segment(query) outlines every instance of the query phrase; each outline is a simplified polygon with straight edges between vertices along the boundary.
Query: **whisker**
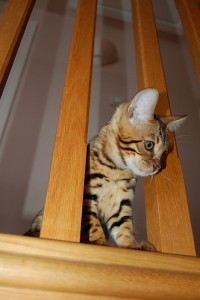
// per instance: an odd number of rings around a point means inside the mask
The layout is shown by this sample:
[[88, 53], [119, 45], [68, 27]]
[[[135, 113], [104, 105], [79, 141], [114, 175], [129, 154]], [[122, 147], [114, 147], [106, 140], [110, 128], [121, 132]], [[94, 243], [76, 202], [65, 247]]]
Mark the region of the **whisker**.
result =
[[155, 175], [151, 175], [150, 178], [149, 183], [145, 185], [144, 184], [144, 188], [148, 188], [151, 184], [153, 180], [153, 176]]
[[162, 174], [162, 172], [160, 173], [162, 177], [166, 179], [174, 185], [176, 184], [168, 177]]
[[178, 135], [180, 136], [176, 136], [172, 138], [169, 140], [167, 141], [169, 142], [175, 140], [179, 139], [177, 138], [186, 137], [190, 137], [192, 135]]

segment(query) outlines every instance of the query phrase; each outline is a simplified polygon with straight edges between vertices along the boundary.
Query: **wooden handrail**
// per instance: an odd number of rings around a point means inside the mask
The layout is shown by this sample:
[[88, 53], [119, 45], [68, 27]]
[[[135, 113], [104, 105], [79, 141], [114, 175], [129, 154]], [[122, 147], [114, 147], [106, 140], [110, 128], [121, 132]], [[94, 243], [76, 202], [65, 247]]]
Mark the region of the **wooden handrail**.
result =
[[[178, 157], [175, 141], [174, 146], [167, 158], [167, 167], [159, 174], [150, 179], [145, 179], [146, 218], [147, 216], [147, 229], [148, 239], [162, 252], [192, 255], [196, 255], [187, 201], [183, 174], [180, 161]], [[160, 95], [158, 104], [156, 108], [156, 113], [162, 115], [170, 115], [170, 108], [160, 52], [154, 18], [152, 4], [150, 0], [132, 0], [134, 33], [135, 43], [136, 59], [138, 86], [140, 90], [147, 87], [154, 87], [158, 89]]]
[[56, 300], [65, 299], [151, 299], [199, 299], [200, 295], [200, 259], [193, 257], [161, 254], [99, 246], [38, 239], [0, 234], [0, 299], [52, 299]]
[[62, 240], [80, 242], [80, 234], [82, 210], [83, 189], [84, 185], [85, 166], [87, 142], [86, 141], [86, 136], [88, 121], [88, 114], [90, 90], [91, 75], [93, 51], [96, 13], [96, 1], [92, 0], [79, 0], [69, 58], [66, 78], [64, 86], [63, 94], [57, 131], [50, 176], [47, 193], [41, 233], [41, 237]]
[[0, 93], [2, 93], [5, 83], [17, 51], [20, 42], [24, 32], [27, 23], [34, 4], [36, 0], [9, 0], [5, 7], [3, 13], [0, 17], [0, 54], [1, 52], [0, 59]]
[[182, 23], [184, 29], [184, 33], [191, 53], [193, 61], [194, 66], [196, 70], [197, 76], [200, 83], [200, 3], [199, 1], [189, 0], [175, 0], [175, 3], [180, 15]]

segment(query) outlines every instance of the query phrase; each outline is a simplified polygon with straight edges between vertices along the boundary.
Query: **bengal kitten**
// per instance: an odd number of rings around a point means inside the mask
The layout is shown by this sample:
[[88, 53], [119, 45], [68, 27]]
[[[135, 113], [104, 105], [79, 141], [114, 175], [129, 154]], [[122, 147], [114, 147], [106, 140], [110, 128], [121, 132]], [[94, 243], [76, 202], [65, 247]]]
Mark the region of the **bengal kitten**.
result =
[[[162, 117], [154, 114], [154, 110], [158, 99], [158, 90], [151, 88], [143, 90], [136, 95], [131, 102], [121, 104], [116, 110], [110, 122], [103, 127], [97, 135], [90, 142], [88, 146], [83, 207], [81, 238], [81, 242], [103, 245], [113, 244], [120, 247], [154, 251], [154, 246], [147, 242], [138, 243], [136, 239], [135, 228], [133, 221], [133, 215], [132, 204], [136, 186], [137, 176], [149, 176], [154, 175], [160, 171], [163, 154], [168, 150], [168, 130], [174, 131], [186, 116], [178, 116]], [[40, 231], [43, 211], [40, 211], [27, 235], [38, 236]]]

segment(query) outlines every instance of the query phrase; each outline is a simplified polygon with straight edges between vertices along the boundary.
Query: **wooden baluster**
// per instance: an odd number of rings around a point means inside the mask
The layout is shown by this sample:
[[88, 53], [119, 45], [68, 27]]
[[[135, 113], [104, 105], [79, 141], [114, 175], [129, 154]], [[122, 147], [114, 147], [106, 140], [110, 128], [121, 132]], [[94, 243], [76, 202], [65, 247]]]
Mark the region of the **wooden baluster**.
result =
[[34, 4], [36, 0], [9, 0], [4, 10], [2, 15], [0, 17], [0, 93], [2, 93], [5, 83], [17, 51], [19, 45], [25, 29], [27, 23]]
[[194, 67], [195, 67], [199, 82], [200, 82], [200, 1], [188, 0], [175, 0], [176, 5], [180, 15], [185, 35], [190, 51], [192, 56]]
[[76, 18], [68, 65], [61, 106], [51, 169], [46, 200], [41, 233], [41, 237], [53, 239], [80, 242], [80, 236], [82, 209], [82, 205], [84, 182], [86, 151], [87, 146], [86, 135], [88, 120], [88, 113], [92, 62], [95, 26], [96, 10], [96, 1], [92, 0], [79, 0]]
[[[146, 210], [148, 239], [156, 246], [159, 251], [164, 252], [180, 254], [195, 255], [195, 249], [190, 219], [186, 195], [184, 180], [181, 165], [177, 153], [176, 145], [174, 141], [174, 146], [167, 159], [167, 167], [159, 174], [150, 179], [145, 179], [145, 188]], [[136, 57], [137, 75], [139, 89], [150, 87], [154, 87], [158, 89], [160, 95], [158, 104], [156, 108], [156, 113], [163, 115], [170, 114], [170, 108], [162, 64], [158, 41], [153, 12], [152, 4], [150, 0], [132, 0], [134, 33]]]

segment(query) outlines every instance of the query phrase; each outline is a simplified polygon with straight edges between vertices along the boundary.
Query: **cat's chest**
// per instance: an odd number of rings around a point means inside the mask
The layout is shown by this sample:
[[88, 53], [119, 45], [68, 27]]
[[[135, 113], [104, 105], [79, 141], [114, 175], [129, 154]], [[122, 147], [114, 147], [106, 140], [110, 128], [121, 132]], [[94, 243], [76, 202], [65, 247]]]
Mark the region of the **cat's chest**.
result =
[[116, 202], [120, 201], [127, 198], [131, 200], [133, 199], [136, 183], [136, 179], [127, 175], [128, 176], [115, 176], [108, 178], [104, 182], [98, 192], [98, 198], [100, 202], [105, 200], [111, 202], [114, 200]]

